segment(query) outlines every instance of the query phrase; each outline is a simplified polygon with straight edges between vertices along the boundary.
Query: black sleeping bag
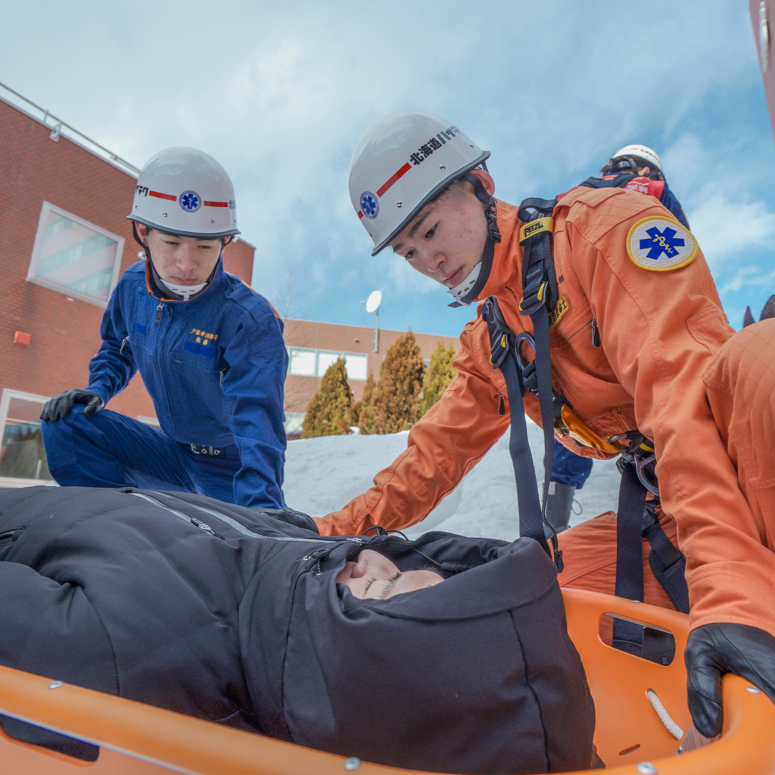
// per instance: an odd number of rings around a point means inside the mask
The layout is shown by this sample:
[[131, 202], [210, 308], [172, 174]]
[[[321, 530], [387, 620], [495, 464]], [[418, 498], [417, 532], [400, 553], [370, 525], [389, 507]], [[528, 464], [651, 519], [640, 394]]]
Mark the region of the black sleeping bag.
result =
[[[511, 543], [432, 532], [413, 542], [396, 535], [320, 538], [310, 517], [288, 510], [250, 510], [193, 494], [107, 489], [37, 487], [0, 491], [0, 664], [315, 748], [394, 766], [455, 773], [529, 773], [583, 769], [591, 764], [594, 708], [580, 660], [567, 634], [564, 610], [553, 564], [536, 542], [524, 538]], [[384, 553], [403, 570], [431, 567], [446, 578], [442, 584], [382, 600], [358, 599], [334, 576], [365, 547]]]

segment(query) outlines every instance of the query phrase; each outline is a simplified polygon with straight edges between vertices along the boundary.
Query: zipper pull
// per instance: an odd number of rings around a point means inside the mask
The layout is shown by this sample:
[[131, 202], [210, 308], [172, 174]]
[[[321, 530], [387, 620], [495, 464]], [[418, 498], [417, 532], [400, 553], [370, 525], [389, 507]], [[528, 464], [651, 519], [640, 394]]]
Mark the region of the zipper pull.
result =
[[505, 415], [505, 406], [504, 399], [503, 395], [499, 393], [498, 406], [498, 413], [501, 417]]
[[220, 386], [222, 389], [224, 375], [225, 373], [226, 369], [224, 369], [220, 371], [220, 378], [219, 383], [220, 381]]
[[314, 551], [304, 557], [303, 560], [307, 561], [312, 559], [316, 561], [314, 568], [314, 575], [318, 576], [322, 574], [321, 562], [327, 558], [336, 546], [335, 543], [330, 546], [325, 547]]
[[156, 322], [160, 322], [161, 320], [163, 309], [163, 304], [164, 303], [160, 302], [156, 309], [155, 323]]
[[601, 346], [601, 342], [599, 330], [597, 326], [595, 318], [593, 316], [592, 323], [592, 327], [591, 331], [592, 337], [592, 343], [593, 347], [598, 348]]
[[215, 536], [216, 534], [212, 527], [201, 521], [195, 518], [191, 517], [190, 519], [191, 523], [205, 532]]
[[129, 336], [128, 336], [123, 339], [120, 349], [120, 354], [122, 354], [129, 340]]

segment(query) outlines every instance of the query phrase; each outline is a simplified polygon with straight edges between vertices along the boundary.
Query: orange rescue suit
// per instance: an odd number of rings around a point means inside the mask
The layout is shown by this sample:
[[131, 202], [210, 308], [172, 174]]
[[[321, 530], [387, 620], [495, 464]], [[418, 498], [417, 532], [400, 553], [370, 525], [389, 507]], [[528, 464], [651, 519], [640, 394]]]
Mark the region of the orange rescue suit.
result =
[[[722, 621], [751, 625], [775, 634], [775, 555], [762, 544], [762, 529], [741, 490], [730, 441], [716, 423], [702, 374], [734, 332], [728, 325], [710, 272], [701, 251], [690, 264], [670, 271], [648, 271], [631, 260], [625, 247], [630, 227], [645, 217], [666, 218], [669, 213], [651, 197], [621, 189], [574, 189], [555, 207], [554, 256], [562, 311], [550, 333], [553, 387], [573, 406], [576, 414], [605, 438], [637, 428], [655, 442], [659, 483], [668, 536], [677, 533], [668, 518], [676, 520], [678, 545], [686, 556], [692, 627]], [[374, 478], [375, 485], [342, 509], [317, 521], [322, 534], [358, 534], [373, 524], [396, 530], [419, 522], [452, 490], [509, 427], [509, 416], [498, 414], [499, 397], [507, 400], [503, 374], [489, 364], [490, 349], [487, 326], [480, 316], [465, 327], [454, 366], [458, 374], [441, 399], [410, 431], [407, 450]], [[531, 321], [520, 314], [522, 253], [516, 207], [498, 201], [497, 212], [502, 242], [496, 245], [492, 271], [480, 297], [496, 296], [510, 330], [533, 332]], [[606, 584], [612, 593], [615, 568], [615, 533], [611, 516], [601, 522], [593, 520], [560, 536], [568, 546], [565, 574], [574, 587], [582, 583], [588, 555], [573, 536], [581, 531], [606, 559]], [[538, 399], [526, 393], [527, 414], [540, 425]], [[562, 441], [578, 455], [601, 458], [611, 455]], [[659, 586], [647, 572], [647, 591]], [[599, 347], [593, 346], [594, 327], [599, 330]], [[729, 406], [718, 396], [716, 402], [730, 414]]]

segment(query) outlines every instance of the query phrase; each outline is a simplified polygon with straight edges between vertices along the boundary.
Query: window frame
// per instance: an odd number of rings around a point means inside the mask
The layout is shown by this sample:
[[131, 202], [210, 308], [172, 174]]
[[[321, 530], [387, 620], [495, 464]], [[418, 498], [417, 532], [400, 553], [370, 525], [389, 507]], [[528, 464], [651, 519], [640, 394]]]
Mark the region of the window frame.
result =
[[[26, 280], [31, 283], [59, 293], [67, 297], [80, 300], [102, 308], [106, 308], [119, 279], [121, 272], [121, 265], [125, 240], [121, 237], [51, 203], [44, 199], [42, 205]], [[103, 301], [87, 294], [47, 280], [36, 275], [49, 214], [51, 212], [68, 219], [90, 230], [116, 242], [116, 254], [107, 299]]]
[[[8, 388], [3, 388], [0, 394], [0, 440], [2, 439], [5, 429], [11, 400], [15, 398], [18, 399], [46, 403], [51, 397]], [[17, 477], [8, 477], [0, 476], [0, 487], [17, 488], [31, 486], [40, 486], [55, 481], [52, 479], [36, 479]]]
[[[289, 356], [288, 377], [294, 377], [312, 379], [320, 379], [324, 376], [325, 372], [319, 373], [320, 369], [320, 355], [336, 356], [335, 360], [338, 358], [344, 358], [346, 363], [348, 357], [356, 357], [365, 359], [365, 370], [366, 376], [361, 378], [352, 376], [348, 373], [348, 379], [357, 382], [365, 382], [368, 378], [368, 353], [364, 353], [348, 351], [337, 351], [329, 349], [304, 347], [293, 345], [285, 345]], [[294, 373], [291, 369], [292, 367], [293, 357], [290, 350], [300, 351], [313, 354], [315, 370], [313, 374], [302, 374]]]

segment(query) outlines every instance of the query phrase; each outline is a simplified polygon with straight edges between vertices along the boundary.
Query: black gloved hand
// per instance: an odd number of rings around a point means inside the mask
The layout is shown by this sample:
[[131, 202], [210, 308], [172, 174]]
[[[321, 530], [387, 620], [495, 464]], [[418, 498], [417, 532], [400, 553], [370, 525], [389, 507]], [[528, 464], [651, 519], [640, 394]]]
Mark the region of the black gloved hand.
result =
[[104, 404], [103, 400], [97, 395], [87, 391], [76, 389], [71, 389], [52, 398], [46, 403], [40, 416], [40, 420], [55, 421], [67, 416], [75, 403], [86, 404], [84, 415], [90, 417], [103, 408]]
[[760, 629], [746, 625], [731, 623], [714, 623], [697, 628], [690, 633], [685, 654], [685, 662], [688, 673], [688, 704], [694, 724], [702, 735], [711, 738], [721, 733], [723, 712], [722, 703], [721, 678], [724, 673], [732, 672], [748, 680], [764, 692], [775, 703], [775, 637]]

